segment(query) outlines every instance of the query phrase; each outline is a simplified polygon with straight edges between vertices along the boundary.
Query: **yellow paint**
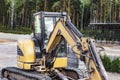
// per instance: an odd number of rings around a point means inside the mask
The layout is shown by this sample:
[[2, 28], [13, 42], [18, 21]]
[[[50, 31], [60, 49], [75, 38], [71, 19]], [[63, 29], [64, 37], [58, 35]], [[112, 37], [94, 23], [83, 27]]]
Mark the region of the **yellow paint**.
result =
[[17, 64], [19, 68], [27, 70], [31, 70], [31, 65], [34, 65], [32, 64], [26, 64], [22, 62], [17, 62]]
[[22, 69], [23, 69], [23, 63], [22, 62], [18, 62], [17, 60], [17, 66]]
[[35, 58], [36, 60], [35, 55], [35, 48], [33, 40], [29, 39], [24, 39], [26, 40], [20, 41], [18, 42], [18, 46], [21, 50], [23, 52], [23, 56], [19, 56], [18, 54], [19, 59], [18, 57], [18, 61], [23, 62], [35, 62]]
[[95, 71], [91, 73], [91, 80], [102, 80], [102, 78], [95, 65], [93, 61], [93, 60], [90, 61], [90, 65], [94, 70]]
[[67, 57], [59, 57], [61, 58], [56, 58], [55, 62], [54, 63], [54, 68], [62, 68], [67, 67]]
[[87, 43], [88, 39], [88, 38], [83, 37], [82, 40], [81, 45], [82, 43], [82, 48], [84, 51], [89, 50], [88, 45], [88, 41]]
[[[65, 28], [61, 21], [60, 21], [58, 22], [57, 23], [54, 29], [50, 38], [46, 47], [46, 51], [48, 54], [51, 50], [52, 49], [53, 49], [60, 40], [61, 39], [61, 35], [64, 37], [68, 44], [72, 47], [74, 46], [73, 51], [77, 53], [78, 54], [80, 54], [82, 52], [78, 50], [76, 44], [77, 46], [76, 41], [76, 39], [71, 36], [73, 36], [72, 32], [71, 34], [69, 30], [66, 26]], [[58, 36], [58, 32], [60, 32], [59, 34]], [[78, 56], [78, 55], [77, 54], [77, 56]]]
[[[28, 63], [33, 63], [36, 61], [35, 48], [33, 40], [29, 39], [24, 39], [26, 40], [18, 41], [18, 46], [21, 50], [23, 54], [23, 56], [21, 56], [17, 55], [17, 60], [18, 62], [17, 63], [18, 67], [25, 69], [30, 69], [31, 67], [30, 68], [31, 64]], [[27, 63], [28, 64], [25, 64], [23, 63]]]

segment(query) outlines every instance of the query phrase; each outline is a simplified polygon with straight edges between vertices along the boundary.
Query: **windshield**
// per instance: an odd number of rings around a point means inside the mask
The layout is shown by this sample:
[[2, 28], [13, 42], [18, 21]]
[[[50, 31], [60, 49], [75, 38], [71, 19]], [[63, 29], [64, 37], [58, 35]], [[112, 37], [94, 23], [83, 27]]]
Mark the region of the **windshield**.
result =
[[52, 32], [55, 25], [59, 18], [57, 17], [44, 17], [45, 25], [45, 42], [46, 44], [48, 39], [49, 39], [51, 32]]
[[[44, 17], [45, 25], [45, 35], [44, 33], [45, 36], [44, 41], [45, 47], [47, 45], [48, 41], [52, 31], [53, 31], [54, 27], [56, 23], [59, 19], [59, 17]], [[57, 53], [56, 57], [63, 57], [67, 56], [66, 52], [67, 53], [66, 49], [67, 51], [66, 47], [66, 43], [65, 40], [62, 40], [60, 44], [60, 45], [57, 50], [58, 52], [57, 51], [58, 55]]]

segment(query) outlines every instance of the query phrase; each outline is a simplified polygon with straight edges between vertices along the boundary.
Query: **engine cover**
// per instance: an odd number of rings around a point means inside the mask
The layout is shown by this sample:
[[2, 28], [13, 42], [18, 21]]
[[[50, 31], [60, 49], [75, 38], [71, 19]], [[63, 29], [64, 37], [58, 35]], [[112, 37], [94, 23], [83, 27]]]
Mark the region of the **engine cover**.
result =
[[34, 41], [31, 39], [23, 39], [25, 40], [20, 40], [18, 41], [17, 50], [17, 63], [18, 67], [22, 68], [23, 69], [31, 69], [31, 65], [33, 65], [35, 63], [36, 59], [35, 48]]

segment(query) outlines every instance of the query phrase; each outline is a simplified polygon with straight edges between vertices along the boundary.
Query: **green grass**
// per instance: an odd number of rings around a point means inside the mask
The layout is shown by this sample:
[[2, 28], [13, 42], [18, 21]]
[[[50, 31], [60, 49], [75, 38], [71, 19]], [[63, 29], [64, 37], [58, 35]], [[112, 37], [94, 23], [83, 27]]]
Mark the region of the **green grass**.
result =
[[32, 31], [32, 29], [27, 27], [16, 27], [12, 30], [9, 29], [11, 28], [4, 26], [0, 25], [0, 32], [10, 33], [19, 34], [30, 34]]

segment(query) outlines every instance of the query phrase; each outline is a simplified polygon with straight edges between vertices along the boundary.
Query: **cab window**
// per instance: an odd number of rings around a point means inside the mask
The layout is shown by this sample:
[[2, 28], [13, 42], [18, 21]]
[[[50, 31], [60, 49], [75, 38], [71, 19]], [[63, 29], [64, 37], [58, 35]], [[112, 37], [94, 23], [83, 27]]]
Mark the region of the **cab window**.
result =
[[44, 37], [45, 41], [43, 42], [47, 43], [48, 40], [51, 33], [52, 32], [55, 25], [59, 18], [57, 17], [44, 17], [45, 25], [45, 39]]
[[34, 19], [34, 25], [35, 33], [41, 33], [41, 24], [40, 15], [36, 15]]

